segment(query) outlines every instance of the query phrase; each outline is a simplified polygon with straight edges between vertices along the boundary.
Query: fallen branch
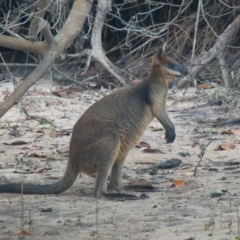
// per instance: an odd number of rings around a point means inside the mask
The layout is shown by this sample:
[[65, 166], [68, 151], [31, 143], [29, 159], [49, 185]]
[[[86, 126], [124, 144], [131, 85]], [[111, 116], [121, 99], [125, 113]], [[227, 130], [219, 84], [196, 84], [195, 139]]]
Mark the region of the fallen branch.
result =
[[240, 118], [234, 118], [236, 119], [231, 119], [224, 121], [216, 123], [215, 126], [231, 125], [240, 124]]

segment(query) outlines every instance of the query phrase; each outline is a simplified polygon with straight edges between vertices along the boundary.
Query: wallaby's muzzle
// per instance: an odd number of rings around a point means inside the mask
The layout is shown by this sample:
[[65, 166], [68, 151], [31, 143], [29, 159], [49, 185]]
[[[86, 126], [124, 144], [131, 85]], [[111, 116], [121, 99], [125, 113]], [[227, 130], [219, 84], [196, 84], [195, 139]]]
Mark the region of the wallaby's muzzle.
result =
[[173, 75], [175, 74], [176, 76], [180, 76], [184, 77], [188, 75], [188, 70], [180, 64], [176, 62], [171, 61], [173, 62], [168, 62], [166, 68], [167, 66], [167, 71]]

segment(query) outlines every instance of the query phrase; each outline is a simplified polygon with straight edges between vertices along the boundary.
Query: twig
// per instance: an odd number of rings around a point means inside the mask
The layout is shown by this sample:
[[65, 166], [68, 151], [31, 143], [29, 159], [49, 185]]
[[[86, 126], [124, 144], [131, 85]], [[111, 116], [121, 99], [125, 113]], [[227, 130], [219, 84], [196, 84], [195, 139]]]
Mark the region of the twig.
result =
[[24, 183], [23, 168], [23, 160], [24, 159], [20, 158], [21, 170], [21, 197], [20, 204], [21, 220], [21, 230], [25, 229], [24, 228], [24, 208], [23, 193]]
[[99, 209], [98, 204], [98, 200], [96, 200], [96, 210], [95, 208], [96, 212], [96, 228], [97, 240], [98, 240], [98, 223], [99, 225], [98, 220]]
[[23, 38], [19, 35], [16, 33], [5, 27], [1, 24], [0, 23], [0, 28], [1, 28], [6, 31], [11, 35], [14, 37], [21, 39], [25, 39]]
[[44, 133], [39, 135], [32, 141], [35, 142], [40, 138], [44, 136], [45, 134]]
[[41, 119], [45, 121], [43, 122], [49, 123], [47, 124], [53, 125], [52, 121], [49, 120], [43, 117], [31, 115], [30, 116], [25, 108], [22, 108], [22, 112], [26, 115], [27, 119], [36, 119], [40, 120], [38, 119], [42, 120]]
[[4, 65], [6, 68], [8, 72], [11, 76], [14, 87], [15, 90], [17, 86], [17, 82], [16, 79], [11, 72], [8, 67], [5, 61], [4, 62], [4, 58], [3, 58], [1, 53], [0, 52], [0, 57], [4, 64]]
[[90, 55], [91, 54], [91, 50], [89, 49], [85, 49], [79, 53], [72, 54], [68, 54], [64, 53], [60, 54], [60, 58], [63, 60], [65, 60], [67, 57], [72, 58], [78, 58], [86, 55]]
[[6, 66], [11, 67], [27, 67], [25, 66], [35, 67], [39, 65], [40, 64], [28, 63], [22, 63], [24, 64], [18, 63], [0, 63], [0, 66], [4, 66], [8, 67]]
[[69, 77], [58, 69], [56, 66], [53, 66], [54, 69], [59, 73], [66, 79], [69, 81], [73, 82], [77, 85], [82, 86], [84, 86], [81, 82], [77, 81], [74, 79], [70, 77]]
[[210, 140], [208, 144], [202, 149], [200, 154], [201, 156], [199, 161], [197, 165], [194, 170], [194, 175], [196, 178], [196, 173], [197, 169], [200, 164], [200, 163], [204, 156], [205, 152], [207, 148], [210, 144], [211, 142], [215, 140], [216, 139], [211, 139], [213, 140]]
[[59, 101], [64, 101], [73, 102], [73, 99], [69, 99], [56, 96], [24, 96], [23, 99], [28, 99], [35, 98], [39, 99], [43, 98], [50, 99], [55, 99]]

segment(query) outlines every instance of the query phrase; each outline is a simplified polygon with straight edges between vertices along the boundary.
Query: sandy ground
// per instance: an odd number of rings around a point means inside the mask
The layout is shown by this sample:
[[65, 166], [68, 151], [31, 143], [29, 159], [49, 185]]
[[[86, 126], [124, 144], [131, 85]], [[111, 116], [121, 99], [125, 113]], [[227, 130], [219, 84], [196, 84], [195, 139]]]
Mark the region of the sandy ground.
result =
[[[217, 106], [194, 109], [183, 114], [182, 110], [203, 103], [194, 89], [189, 89], [183, 98], [183, 92], [169, 93], [168, 104], [169, 115], [176, 128], [177, 138], [173, 144], [165, 144], [163, 131], [153, 131], [152, 127], [156, 128], [161, 126], [156, 119], [151, 123], [143, 136], [142, 141], [147, 142], [152, 148], [160, 150], [165, 153], [145, 153], [141, 148], [134, 148], [128, 155], [124, 169], [124, 183], [128, 184], [135, 180], [143, 179], [151, 183], [156, 188], [156, 192], [146, 192], [148, 198], [132, 201], [122, 201], [96, 200], [92, 198], [94, 179], [84, 175], [80, 176], [69, 190], [59, 195], [23, 195], [24, 211], [24, 217], [22, 221], [25, 229], [31, 232], [33, 236], [19, 238], [18, 234], [21, 229], [21, 194], [0, 194], [0, 240], [27, 239], [65, 239], [72, 240], [76, 239], [87, 240], [97, 239], [106, 240], [170, 240], [174, 239], [187, 240], [198, 240], [215, 239], [220, 240], [237, 239], [239, 229], [238, 224], [239, 188], [239, 149], [240, 137], [237, 126], [231, 128], [236, 134], [221, 134], [222, 128], [218, 129], [218, 134], [212, 134], [212, 128], [207, 124], [198, 124], [199, 118], [215, 118], [226, 114], [221, 108]], [[24, 97], [21, 102], [9, 111], [0, 121], [0, 182], [21, 180], [21, 170], [15, 159], [22, 158], [24, 162], [23, 169], [24, 182], [52, 182], [59, 178], [63, 175], [67, 160], [67, 156], [64, 152], [68, 147], [72, 127], [82, 113], [103, 95], [89, 91], [81, 91], [65, 97], [59, 97], [49, 94], [49, 85], [39, 84]], [[201, 151], [199, 145], [208, 143], [212, 138], [217, 138], [208, 146], [195, 178], [191, 175], [199, 160], [198, 155]], [[171, 169], [158, 169], [159, 164], [173, 158], [179, 158], [182, 162], [181, 166]], [[21, 107], [25, 108], [30, 115], [48, 119], [56, 125], [56, 130], [47, 123], [40, 126], [38, 118], [26, 120], [26, 115], [20, 112]], [[235, 149], [219, 151], [213, 150], [222, 142], [230, 143], [235, 145]], [[11, 85], [7, 83], [0, 83], [1, 98], [5, 97], [7, 90], [11, 91]], [[172, 187], [173, 180], [183, 180], [187, 185], [180, 187]], [[212, 198], [210, 194], [214, 190], [224, 192], [220, 197]], [[200, 93], [206, 96], [211, 95], [211, 90], [205, 90], [209, 93]], [[136, 195], [141, 196], [137, 191]]]

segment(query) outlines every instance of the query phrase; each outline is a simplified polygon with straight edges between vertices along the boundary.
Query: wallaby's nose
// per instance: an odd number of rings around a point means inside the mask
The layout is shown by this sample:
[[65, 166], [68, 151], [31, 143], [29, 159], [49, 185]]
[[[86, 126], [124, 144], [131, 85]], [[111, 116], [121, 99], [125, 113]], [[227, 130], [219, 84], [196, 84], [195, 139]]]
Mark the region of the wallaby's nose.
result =
[[185, 74], [184, 72], [185, 76], [189, 74], [188, 68], [187, 70], [185, 67]]
[[181, 75], [184, 77], [188, 75], [188, 73], [189, 73], [187, 68], [183, 67], [182, 67], [181, 71]]

